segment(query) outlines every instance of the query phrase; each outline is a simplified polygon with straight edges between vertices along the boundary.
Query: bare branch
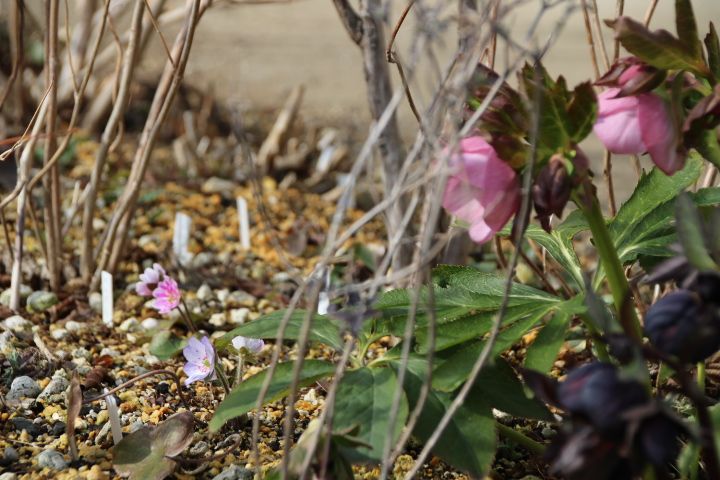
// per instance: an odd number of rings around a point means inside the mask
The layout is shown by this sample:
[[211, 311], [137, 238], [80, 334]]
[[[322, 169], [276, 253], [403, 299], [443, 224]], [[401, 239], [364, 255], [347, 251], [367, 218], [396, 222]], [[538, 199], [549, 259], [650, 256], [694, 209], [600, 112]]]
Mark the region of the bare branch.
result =
[[359, 46], [361, 43], [364, 35], [363, 26], [363, 22], [361, 18], [349, 3], [348, 0], [333, 0], [336, 9], [345, 28], [353, 42]]

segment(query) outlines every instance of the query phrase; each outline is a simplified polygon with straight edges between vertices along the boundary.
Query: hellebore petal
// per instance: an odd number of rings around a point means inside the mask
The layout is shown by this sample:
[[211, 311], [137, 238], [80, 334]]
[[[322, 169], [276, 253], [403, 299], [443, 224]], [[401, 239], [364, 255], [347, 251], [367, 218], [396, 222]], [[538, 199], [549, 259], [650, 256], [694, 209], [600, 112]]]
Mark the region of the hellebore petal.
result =
[[449, 162], [452, 172], [447, 184], [443, 200], [443, 207], [454, 215], [470, 224], [469, 233], [471, 238], [478, 243], [484, 243], [503, 227], [519, 207], [520, 191], [515, 171], [499, 158], [493, 148], [481, 137], [469, 137], [460, 141], [460, 153], [452, 156]]
[[640, 130], [642, 141], [655, 165], [668, 175], [672, 175], [683, 167], [685, 156], [678, 153], [678, 136], [668, 106], [660, 97], [650, 94], [638, 95], [638, 117], [641, 126]]
[[641, 154], [647, 150], [642, 140], [638, 109], [638, 98], [634, 96], [617, 98], [620, 89], [609, 89], [598, 95], [598, 116], [593, 131], [610, 152], [618, 154]]

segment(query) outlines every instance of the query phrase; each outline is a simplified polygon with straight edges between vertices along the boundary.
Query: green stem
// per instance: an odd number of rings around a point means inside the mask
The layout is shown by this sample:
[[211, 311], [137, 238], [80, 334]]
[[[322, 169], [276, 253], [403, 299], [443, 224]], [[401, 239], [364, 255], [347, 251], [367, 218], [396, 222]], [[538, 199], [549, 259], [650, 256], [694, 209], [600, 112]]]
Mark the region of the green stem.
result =
[[705, 394], [706, 380], [706, 367], [704, 361], [702, 361], [697, 363], [697, 374], [696, 372], [697, 383], [701, 391]]
[[588, 222], [599, 256], [609, 284], [618, 316], [625, 334], [634, 338], [639, 341], [642, 337], [642, 330], [634, 307], [625, 308], [625, 302], [630, 299], [630, 288], [621, 263], [598, 203], [597, 199], [594, 195], [591, 202], [576, 201]]
[[223, 369], [218, 358], [215, 363], [215, 371], [217, 376], [220, 380], [227, 395], [231, 393], [230, 385]]
[[535, 455], [539, 456], [543, 456], [545, 452], [545, 445], [542, 444], [530, 438], [514, 429], [501, 423], [496, 421], [495, 423], [498, 434], [511, 442], [523, 447]]

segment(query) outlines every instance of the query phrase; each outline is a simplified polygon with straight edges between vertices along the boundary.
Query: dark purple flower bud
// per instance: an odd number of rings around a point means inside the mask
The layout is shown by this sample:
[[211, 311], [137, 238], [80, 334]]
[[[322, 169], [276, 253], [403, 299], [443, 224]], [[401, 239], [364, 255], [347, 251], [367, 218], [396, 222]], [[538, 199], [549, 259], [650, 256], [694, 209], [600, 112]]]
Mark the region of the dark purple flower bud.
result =
[[704, 360], [720, 348], [720, 321], [715, 310], [712, 306], [703, 304], [697, 295], [687, 290], [679, 290], [668, 295], [656, 302], [648, 311], [645, 317], [645, 334], [653, 345], [661, 352], [674, 356], [683, 361], [694, 363]]
[[554, 214], [561, 218], [564, 208], [569, 200], [572, 188], [572, 183], [568, 172], [563, 157], [559, 155], [554, 155], [542, 169], [538, 175], [532, 188], [532, 194], [535, 210], [543, 228], [549, 232], [550, 228], [549, 220], [551, 215]]
[[642, 421], [635, 441], [636, 447], [645, 460], [658, 467], [666, 467], [673, 463], [677, 458], [680, 452], [681, 446], [680, 437], [687, 434], [687, 429], [679, 420], [672, 417], [664, 412], [660, 412]]
[[621, 457], [620, 453], [622, 445], [617, 441], [611, 441], [601, 435], [592, 427], [583, 425], [567, 433], [561, 432], [548, 449], [546, 456], [551, 466], [550, 472], [554, 475], [571, 480], [630, 480], [634, 478], [635, 472], [631, 462], [626, 458]]
[[610, 433], [624, 426], [623, 412], [648, 402], [648, 397], [644, 388], [640, 383], [630, 380], [624, 380], [620, 378], [616, 367], [608, 363], [596, 362], [581, 366], [569, 373], [565, 381], [561, 383], [558, 389], [558, 396], [561, 406], [571, 414], [584, 418], [601, 431]]

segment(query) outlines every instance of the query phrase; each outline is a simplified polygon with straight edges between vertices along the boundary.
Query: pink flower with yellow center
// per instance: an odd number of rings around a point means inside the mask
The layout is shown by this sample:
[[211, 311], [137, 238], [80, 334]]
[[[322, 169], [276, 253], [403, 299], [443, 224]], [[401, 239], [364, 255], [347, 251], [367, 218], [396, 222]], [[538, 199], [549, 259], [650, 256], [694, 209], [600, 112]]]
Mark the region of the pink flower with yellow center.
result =
[[152, 293], [154, 298], [153, 307], [157, 309], [160, 314], [168, 314], [179, 305], [181, 298], [181, 294], [177, 282], [173, 279], [169, 277], [165, 277], [157, 286]]

